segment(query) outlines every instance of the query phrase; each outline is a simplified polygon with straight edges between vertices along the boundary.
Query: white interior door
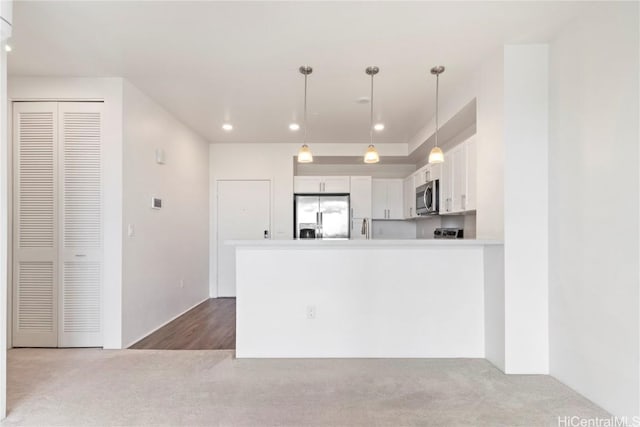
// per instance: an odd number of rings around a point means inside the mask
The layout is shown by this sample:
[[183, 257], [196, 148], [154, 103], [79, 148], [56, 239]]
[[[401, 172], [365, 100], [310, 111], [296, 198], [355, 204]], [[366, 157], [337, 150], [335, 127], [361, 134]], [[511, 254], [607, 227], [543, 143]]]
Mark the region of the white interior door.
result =
[[217, 184], [217, 282], [218, 297], [232, 297], [236, 295], [235, 278], [235, 247], [223, 244], [228, 240], [256, 240], [265, 238], [265, 231], [270, 237], [270, 180], [249, 180], [235, 181], [219, 180]]
[[63, 102], [58, 106], [59, 122], [60, 165], [59, 170], [60, 193], [59, 210], [61, 220], [59, 252], [60, 256], [59, 277], [60, 288], [59, 307], [59, 326], [58, 330], [60, 347], [93, 347], [102, 345], [101, 321], [102, 257], [102, 187], [101, 178], [102, 122], [101, 117], [102, 103], [92, 102]]
[[13, 328], [13, 345], [17, 347], [85, 347], [102, 345], [101, 321], [102, 261], [102, 189], [101, 174], [102, 124], [101, 115], [102, 103], [14, 102], [14, 213]]
[[58, 136], [57, 121], [57, 103], [53, 102], [13, 103], [14, 177], [13, 281], [13, 345], [17, 347], [54, 347], [58, 345], [57, 327], [58, 307], [57, 303], [58, 287], [57, 225], [58, 221], [57, 204], [57, 140]]

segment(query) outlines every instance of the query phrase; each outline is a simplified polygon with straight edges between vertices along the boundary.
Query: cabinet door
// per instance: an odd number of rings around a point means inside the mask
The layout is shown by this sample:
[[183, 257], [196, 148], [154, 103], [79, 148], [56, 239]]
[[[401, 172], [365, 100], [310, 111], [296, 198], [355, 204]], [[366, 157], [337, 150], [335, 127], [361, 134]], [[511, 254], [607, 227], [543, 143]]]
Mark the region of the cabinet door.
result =
[[354, 176], [350, 178], [350, 194], [351, 214], [352, 218], [372, 218], [372, 178], [369, 176]]
[[427, 166], [424, 166], [416, 171], [414, 174], [416, 187], [417, 187], [426, 183], [427, 181], [426, 177], [427, 173]]
[[404, 179], [403, 184], [404, 201], [403, 206], [404, 207], [403, 212], [404, 218], [408, 219], [412, 217], [413, 211], [410, 202], [412, 199], [410, 196], [412, 191], [413, 183], [413, 175], [412, 175]]
[[327, 193], [350, 193], [350, 176], [331, 176], [329, 177], [323, 177], [323, 181], [322, 192]]
[[313, 176], [294, 176], [294, 193], [298, 194], [311, 193], [317, 193], [321, 192], [322, 177]]
[[387, 219], [404, 219], [403, 212], [403, 179], [391, 179], [387, 181]]
[[379, 179], [372, 179], [372, 217], [375, 219], [386, 219], [387, 209], [387, 180]]
[[452, 181], [453, 186], [452, 193], [452, 212], [462, 212], [466, 195], [466, 146], [463, 144], [452, 150], [452, 171], [453, 177]]
[[444, 153], [444, 161], [441, 165], [440, 192], [440, 213], [442, 214], [451, 213], [452, 209], [453, 170], [452, 166], [453, 160], [452, 152], [450, 151]]
[[477, 191], [477, 143], [475, 138], [471, 138], [466, 143], [466, 179], [466, 195], [463, 208], [467, 211], [475, 210], [477, 206], [477, 197], [476, 199]]
[[429, 176], [430, 180], [440, 180], [442, 175], [442, 164], [431, 164], [429, 170]]

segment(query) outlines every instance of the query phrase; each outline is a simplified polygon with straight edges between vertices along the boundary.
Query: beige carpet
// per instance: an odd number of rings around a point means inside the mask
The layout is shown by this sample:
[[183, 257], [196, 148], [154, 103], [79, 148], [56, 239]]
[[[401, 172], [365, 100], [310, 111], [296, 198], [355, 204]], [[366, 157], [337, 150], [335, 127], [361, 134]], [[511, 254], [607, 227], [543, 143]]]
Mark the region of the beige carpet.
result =
[[257, 426], [513, 426], [557, 426], [557, 416], [608, 417], [607, 413], [548, 376], [505, 376], [484, 359], [324, 359], [235, 360], [231, 351], [193, 351], [65, 349], [15, 349], [8, 352], [8, 399], [9, 413], [4, 425], [72, 426], [76, 425]]

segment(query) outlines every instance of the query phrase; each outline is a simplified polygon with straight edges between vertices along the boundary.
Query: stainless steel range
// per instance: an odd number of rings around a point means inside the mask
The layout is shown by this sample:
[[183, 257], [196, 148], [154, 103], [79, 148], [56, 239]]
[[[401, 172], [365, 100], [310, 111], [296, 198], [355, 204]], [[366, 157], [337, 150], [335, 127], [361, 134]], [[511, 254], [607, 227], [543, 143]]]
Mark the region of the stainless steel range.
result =
[[464, 238], [464, 230], [460, 228], [437, 228], [434, 232], [434, 239], [460, 239]]

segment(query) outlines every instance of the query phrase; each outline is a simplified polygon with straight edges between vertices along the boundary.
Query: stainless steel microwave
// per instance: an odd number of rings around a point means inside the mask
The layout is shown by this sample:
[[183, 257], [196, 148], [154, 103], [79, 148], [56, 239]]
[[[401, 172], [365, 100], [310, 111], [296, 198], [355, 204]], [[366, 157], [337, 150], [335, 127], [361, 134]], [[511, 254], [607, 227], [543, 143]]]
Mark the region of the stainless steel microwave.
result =
[[433, 180], [416, 188], [416, 214], [421, 216], [428, 215], [437, 215], [439, 212], [439, 180]]

